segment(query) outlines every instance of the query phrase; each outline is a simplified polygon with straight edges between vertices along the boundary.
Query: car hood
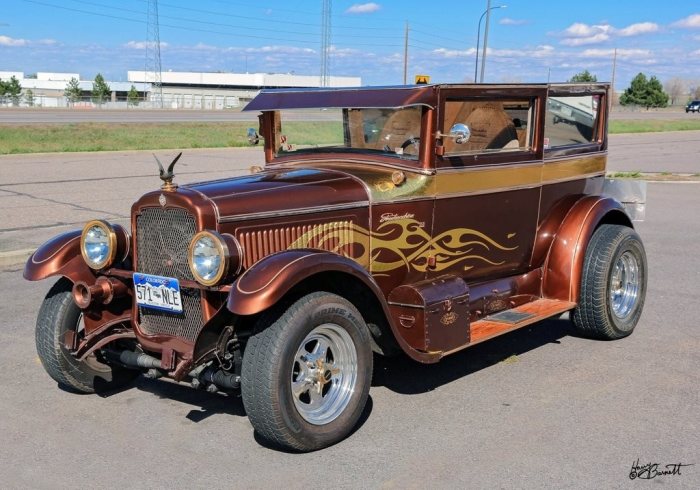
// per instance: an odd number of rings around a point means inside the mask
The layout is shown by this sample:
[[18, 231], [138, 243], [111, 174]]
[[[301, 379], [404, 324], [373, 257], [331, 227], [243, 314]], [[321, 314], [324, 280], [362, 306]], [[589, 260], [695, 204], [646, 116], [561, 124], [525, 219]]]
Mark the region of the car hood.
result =
[[318, 211], [368, 204], [369, 198], [365, 187], [361, 181], [341, 171], [311, 168], [274, 168], [250, 175], [205, 182], [195, 183], [182, 186], [205, 196], [214, 204], [218, 211], [219, 221], [257, 216], [275, 216], [289, 212]]

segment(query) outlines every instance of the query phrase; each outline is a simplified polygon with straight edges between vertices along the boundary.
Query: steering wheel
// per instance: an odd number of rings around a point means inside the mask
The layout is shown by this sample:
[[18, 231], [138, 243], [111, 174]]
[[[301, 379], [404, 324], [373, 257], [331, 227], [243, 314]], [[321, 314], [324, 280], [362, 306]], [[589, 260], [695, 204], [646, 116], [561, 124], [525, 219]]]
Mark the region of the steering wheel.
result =
[[420, 138], [418, 137], [414, 137], [412, 136], [403, 142], [401, 146], [402, 150], [406, 150], [410, 145], [416, 145], [420, 142]]

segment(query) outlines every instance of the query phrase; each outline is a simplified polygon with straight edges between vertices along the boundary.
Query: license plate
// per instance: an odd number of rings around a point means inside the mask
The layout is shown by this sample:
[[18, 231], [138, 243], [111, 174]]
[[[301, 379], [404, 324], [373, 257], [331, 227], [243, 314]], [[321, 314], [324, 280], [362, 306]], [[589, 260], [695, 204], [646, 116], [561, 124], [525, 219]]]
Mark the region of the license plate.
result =
[[136, 301], [139, 306], [165, 311], [180, 313], [183, 311], [179, 282], [176, 278], [165, 277], [139, 273], [134, 273], [133, 280], [135, 289]]

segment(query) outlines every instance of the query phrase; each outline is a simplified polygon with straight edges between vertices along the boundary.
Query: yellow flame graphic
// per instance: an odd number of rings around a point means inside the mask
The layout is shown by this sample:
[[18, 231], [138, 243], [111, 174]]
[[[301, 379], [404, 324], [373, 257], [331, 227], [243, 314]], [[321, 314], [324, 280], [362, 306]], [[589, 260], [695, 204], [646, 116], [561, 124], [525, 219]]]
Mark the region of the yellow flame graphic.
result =
[[[510, 247], [501, 244], [478, 230], [466, 228], [457, 228], [446, 231], [435, 237], [430, 236], [423, 228], [421, 223], [411, 218], [402, 218], [380, 224], [374, 233], [351, 222], [343, 222], [341, 226], [329, 227], [316, 227], [300, 237], [288, 248], [304, 248], [315, 242], [321, 248], [336, 252], [347, 249], [349, 245], [355, 245], [356, 255], [353, 259], [364, 264], [371, 264], [371, 270], [376, 273], [386, 273], [404, 267], [409, 270], [424, 272], [428, 269], [428, 257], [435, 257], [435, 265], [432, 270], [441, 271], [460, 263], [472, 261], [464, 266], [464, 270], [469, 270], [475, 266], [474, 262], [482, 262], [494, 265], [501, 265], [504, 261], [498, 262], [488, 257], [490, 252], [516, 250], [518, 246]], [[510, 233], [509, 238], [515, 235]]]

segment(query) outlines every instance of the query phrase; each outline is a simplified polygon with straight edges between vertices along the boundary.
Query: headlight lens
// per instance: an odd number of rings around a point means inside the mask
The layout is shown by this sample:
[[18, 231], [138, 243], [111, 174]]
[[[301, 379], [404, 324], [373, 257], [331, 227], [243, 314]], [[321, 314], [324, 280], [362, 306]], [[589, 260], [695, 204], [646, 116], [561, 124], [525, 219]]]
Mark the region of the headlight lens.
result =
[[90, 268], [97, 270], [104, 269], [113, 263], [117, 250], [117, 239], [115, 231], [109, 223], [101, 220], [97, 220], [86, 223], [81, 236], [81, 252], [85, 261]]
[[217, 284], [225, 275], [228, 269], [229, 263], [229, 249], [224, 238], [217, 233], [208, 231], [202, 231], [194, 236], [188, 250], [188, 260], [190, 268], [196, 280], [200, 283], [206, 286], [211, 286]]

